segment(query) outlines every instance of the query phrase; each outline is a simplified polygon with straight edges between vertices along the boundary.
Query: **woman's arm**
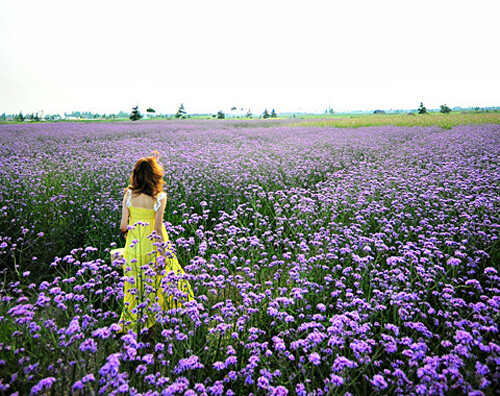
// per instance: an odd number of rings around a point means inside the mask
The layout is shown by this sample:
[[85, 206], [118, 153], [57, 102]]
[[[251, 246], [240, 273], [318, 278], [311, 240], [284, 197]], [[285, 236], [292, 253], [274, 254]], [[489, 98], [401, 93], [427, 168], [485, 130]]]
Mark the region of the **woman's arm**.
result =
[[[154, 229], [156, 233], [158, 239], [156, 241], [161, 243], [165, 242], [163, 235], [162, 229], [163, 223], [163, 218], [166, 205], [167, 198], [166, 197], [161, 200], [160, 201], [160, 206], [155, 215], [155, 227]], [[163, 254], [165, 254], [163, 250], [159, 251]]]
[[128, 190], [126, 190], [124, 196], [122, 204], [122, 215], [120, 227], [120, 231], [126, 233], [128, 229], [127, 230], [129, 215], [129, 210], [126, 205]]

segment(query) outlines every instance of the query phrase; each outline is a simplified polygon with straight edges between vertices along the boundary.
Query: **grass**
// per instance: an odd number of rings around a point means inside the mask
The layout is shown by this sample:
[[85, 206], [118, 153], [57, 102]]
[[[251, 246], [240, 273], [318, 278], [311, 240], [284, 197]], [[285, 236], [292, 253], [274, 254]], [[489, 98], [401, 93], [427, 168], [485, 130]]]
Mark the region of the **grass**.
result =
[[351, 128], [390, 125], [399, 126], [437, 126], [448, 129], [458, 125], [487, 123], [492, 124], [500, 124], [500, 112], [494, 112], [482, 113], [471, 112], [467, 113], [451, 113], [447, 114], [437, 113], [429, 113], [424, 115], [392, 114], [377, 114], [349, 116], [344, 117], [301, 121], [292, 126], [336, 127], [345, 128]]

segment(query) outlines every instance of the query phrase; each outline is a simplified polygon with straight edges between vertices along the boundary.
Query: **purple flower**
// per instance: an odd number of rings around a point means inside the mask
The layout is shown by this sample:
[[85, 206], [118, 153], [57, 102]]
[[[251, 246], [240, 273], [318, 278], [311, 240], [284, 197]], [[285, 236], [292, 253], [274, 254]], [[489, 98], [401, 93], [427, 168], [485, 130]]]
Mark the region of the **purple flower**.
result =
[[94, 374], [89, 374], [85, 376], [84, 376], [81, 381], [84, 384], [88, 382], [92, 382], [96, 380], [95, 379]]
[[214, 368], [219, 371], [225, 368], [225, 366], [223, 362], [219, 361], [218, 361], [213, 364], [213, 366]]
[[376, 374], [370, 382], [371, 382], [373, 386], [379, 389], [383, 389], [387, 388], [388, 384], [387, 383], [382, 375]]
[[452, 257], [448, 259], [447, 264], [450, 266], [459, 266], [461, 264], [461, 260], [457, 258], [453, 257]]
[[274, 346], [275, 350], [286, 350], [286, 347], [284, 342], [281, 338], [277, 336], [273, 336], [272, 339], [273, 343], [274, 341]]
[[83, 390], [85, 386], [84, 385], [81, 381], [77, 381], [73, 384], [72, 389], [72, 390], [74, 393], [78, 393], [75, 391], [79, 390]]
[[295, 390], [298, 396], [306, 396], [307, 394], [306, 389], [303, 383], [299, 383], [298, 385], [297, 383]]
[[331, 374], [330, 377], [330, 382], [335, 386], [339, 387], [343, 385], [344, 383], [344, 382], [343, 378], [335, 374]]
[[457, 330], [455, 334], [455, 339], [458, 343], [467, 344], [471, 344], [473, 340], [473, 338], [471, 334], [465, 331], [461, 330]]
[[269, 385], [269, 380], [265, 377], [262, 376], [258, 378], [257, 382], [257, 386], [260, 388], [264, 389], [268, 389]]
[[214, 385], [208, 388], [208, 390], [211, 395], [220, 396], [223, 394], [224, 388], [223, 383], [220, 381], [216, 381]]
[[224, 365], [226, 368], [231, 365], [236, 365], [237, 363], [237, 357], [235, 356], [228, 356], [225, 361], [224, 364]]
[[116, 377], [118, 375], [120, 364], [120, 358], [121, 354], [117, 353], [110, 355], [107, 357], [107, 361], [105, 365], [104, 364], [100, 370], [100, 375], [104, 376], [108, 375], [112, 377]]
[[309, 361], [315, 365], [320, 365], [321, 363], [321, 359], [320, 355], [316, 352], [314, 352], [310, 354], [308, 358], [309, 358]]
[[142, 361], [149, 365], [155, 364], [154, 363], [154, 358], [152, 354], [147, 354], [142, 357]]
[[194, 355], [191, 356], [187, 358], [181, 359], [180, 359], [177, 366], [174, 371], [178, 374], [183, 372], [187, 370], [200, 369], [204, 368], [204, 366], [199, 360], [198, 356]]
[[274, 396], [284, 396], [288, 394], [288, 390], [283, 386], [280, 385], [273, 389], [272, 394]]
[[46, 390], [50, 389], [52, 385], [56, 380], [54, 377], [48, 377], [39, 381], [36, 385], [32, 387], [31, 391], [31, 395], [40, 393], [42, 390]]
[[75, 316], [70, 323], [70, 324], [67, 329], [66, 328], [65, 334], [70, 335], [80, 331], [80, 327], [79, 322], [80, 317], [79, 316]]
[[88, 338], [90, 339], [87, 339], [80, 344], [80, 350], [83, 351], [89, 351], [93, 353], [96, 353], [97, 351], [97, 344], [93, 338]]

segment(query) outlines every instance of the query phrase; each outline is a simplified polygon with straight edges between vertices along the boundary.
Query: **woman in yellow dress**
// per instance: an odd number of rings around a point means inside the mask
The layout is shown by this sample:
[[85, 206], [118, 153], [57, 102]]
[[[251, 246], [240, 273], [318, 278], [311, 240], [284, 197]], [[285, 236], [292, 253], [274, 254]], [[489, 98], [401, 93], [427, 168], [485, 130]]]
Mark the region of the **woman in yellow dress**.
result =
[[193, 300], [193, 292], [175, 255], [169, 247], [169, 240], [163, 221], [167, 197], [163, 190], [163, 168], [158, 163], [158, 152], [154, 151], [153, 156], [145, 157], [138, 160], [133, 169], [129, 182], [129, 186], [125, 189], [120, 230], [127, 234], [123, 256], [125, 260], [124, 269], [124, 275], [128, 278], [124, 285], [124, 306], [119, 322], [122, 327], [122, 331], [126, 332], [130, 329], [137, 331], [145, 327], [149, 328], [157, 322], [157, 314], [175, 308], [180, 308], [183, 302]]

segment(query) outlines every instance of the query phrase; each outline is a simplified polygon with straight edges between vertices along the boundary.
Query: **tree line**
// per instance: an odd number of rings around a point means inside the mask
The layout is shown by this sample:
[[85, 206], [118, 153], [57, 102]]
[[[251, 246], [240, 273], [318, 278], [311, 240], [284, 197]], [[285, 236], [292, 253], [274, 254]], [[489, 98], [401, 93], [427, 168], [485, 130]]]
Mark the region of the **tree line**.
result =
[[[132, 108], [132, 111], [129, 117], [130, 120], [135, 121], [139, 120], [143, 118], [143, 114], [140, 113], [138, 105]], [[174, 116], [177, 119], [184, 119], [188, 117], [187, 112], [184, 106], [182, 102]], [[277, 118], [277, 114], [274, 108], [269, 114], [267, 107], [260, 117], [265, 119], [270, 118]], [[212, 118], [225, 119], [226, 117], [225, 113], [221, 109], [217, 113], [212, 115]], [[244, 118], [253, 118], [253, 114], [249, 108]], [[156, 113], [155, 110], [150, 107], [146, 111], [148, 115], [152, 115]], [[231, 111], [236, 110], [236, 107], [232, 106]]]

